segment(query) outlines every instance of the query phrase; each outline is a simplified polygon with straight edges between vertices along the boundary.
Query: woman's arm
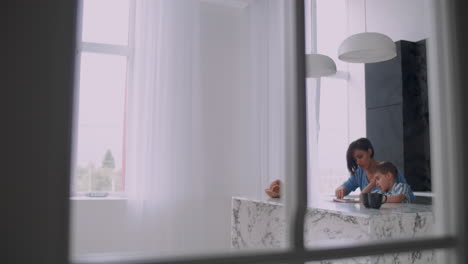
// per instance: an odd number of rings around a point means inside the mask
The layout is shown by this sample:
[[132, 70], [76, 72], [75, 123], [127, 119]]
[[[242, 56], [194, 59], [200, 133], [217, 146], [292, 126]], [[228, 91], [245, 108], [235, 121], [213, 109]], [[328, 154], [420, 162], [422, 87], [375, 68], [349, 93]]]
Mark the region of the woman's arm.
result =
[[359, 166], [358, 168], [354, 174], [355, 175], [350, 175], [350, 177], [340, 186], [335, 190], [335, 194], [337, 198], [341, 199], [345, 196], [357, 189], [359, 187], [363, 188], [360, 184], [362, 177], [364, 177], [363, 172], [363, 171]]
[[342, 199], [346, 194], [346, 188], [342, 186], [338, 187], [335, 191], [335, 195], [338, 199]]
[[[345, 196], [351, 192], [355, 190], [359, 187], [358, 179], [357, 175], [351, 175], [348, 179], [348, 180], [343, 183], [340, 187], [338, 187], [336, 191], [337, 191], [340, 189], [344, 190], [343, 196]], [[341, 200], [342, 196], [341, 198], [337, 196], [337, 198], [340, 198]]]

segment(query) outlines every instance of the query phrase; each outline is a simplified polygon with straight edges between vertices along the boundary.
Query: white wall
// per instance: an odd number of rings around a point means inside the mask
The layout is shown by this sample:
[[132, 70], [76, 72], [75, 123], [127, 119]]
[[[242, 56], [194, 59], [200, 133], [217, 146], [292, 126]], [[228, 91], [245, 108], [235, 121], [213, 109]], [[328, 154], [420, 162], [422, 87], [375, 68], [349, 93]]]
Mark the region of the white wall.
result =
[[131, 241], [126, 240], [129, 227], [129, 222], [127, 217], [126, 200], [120, 199], [84, 199], [74, 199], [70, 200], [71, 204], [71, 251], [72, 255], [76, 255], [107, 252], [119, 252], [131, 250]]
[[429, 5], [430, 1], [426, 0], [347, 0], [348, 10], [349, 34], [353, 34], [365, 31], [365, 22], [367, 19], [367, 32], [379, 32], [387, 35], [395, 41], [401, 40], [418, 41], [428, 37], [429, 33]]
[[367, 31], [384, 33], [390, 37], [395, 41], [401, 40], [418, 41], [428, 37], [429, 33], [429, 5], [430, 1], [426, 0], [369, 0], [366, 5], [367, 11]]
[[[350, 35], [362, 32], [366, 29], [365, 24], [367, 24], [367, 32], [379, 32], [387, 35], [395, 41], [401, 40], [418, 41], [429, 36], [429, 0], [347, 0], [348, 18], [348, 34]], [[366, 136], [366, 122], [365, 118], [366, 114], [365, 103], [365, 85], [364, 64], [354, 64], [348, 63], [348, 70], [350, 74], [350, 79], [348, 84], [349, 108], [349, 116], [363, 117], [351, 124], [349, 128], [350, 140], [352, 141], [360, 137]], [[366, 2], [366, 8], [363, 7]]]

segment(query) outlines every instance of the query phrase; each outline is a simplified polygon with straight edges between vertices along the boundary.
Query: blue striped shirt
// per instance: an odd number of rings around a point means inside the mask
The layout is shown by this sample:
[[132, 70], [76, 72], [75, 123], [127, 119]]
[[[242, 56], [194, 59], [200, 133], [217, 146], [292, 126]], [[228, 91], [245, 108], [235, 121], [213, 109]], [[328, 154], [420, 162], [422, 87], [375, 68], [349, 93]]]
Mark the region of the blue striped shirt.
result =
[[382, 191], [384, 190], [379, 189], [373, 192], [375, 192], [380, 193], [389, 196], [401, 194], [404, 194], [405, 198], [400, 202], [404, 203], [408, 203], [411, 201], [410, 196], [411, 189], [409, 185], [405, 183], [394, 183], [394, 184], [391, 189], [387, 192]]
[[[369, 183], [367, 179], [365, 170], [364, 170], [360, 167], [359, 166], [354, 175], [351, 175], [346, 182], [345, 181], [342, 185], [346, 190], [346, 195], [355, 190], [359, 187], [361, 191], [366, 187]], [[398, 170], [397, 180], [396, 183], [407, 183], [405, 178], [403, 174]], [[410, 188], [409, 193], [410, 201], [414, 201], [414, 195], [411, 189]], [[370, 191], [372, 192], [381, 189], [376, 186]]]

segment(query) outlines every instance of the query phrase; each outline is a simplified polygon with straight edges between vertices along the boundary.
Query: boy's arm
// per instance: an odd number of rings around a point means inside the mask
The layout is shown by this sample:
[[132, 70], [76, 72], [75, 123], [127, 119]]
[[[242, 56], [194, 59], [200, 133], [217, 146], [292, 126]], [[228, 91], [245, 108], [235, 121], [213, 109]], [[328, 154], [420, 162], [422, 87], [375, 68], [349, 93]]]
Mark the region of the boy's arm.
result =
[[[398, 178], [397, 182], [400, 183], [408, 184], [407, 183], [406, 179], [405, 177], [403, 173], [402, 174], [400, 170], [398, 170]], [[408, 193], [409, 201], [414, 201], [415, 198], [412, 190], [411, 189], [410, 187], [408, 190]]]
[[398, 183], [394, 188], [392, 191], [392, 195], [388, 195], [387, 198], [387, 202], [392, 203], [397, 203], [406, 202], [410, 201], [410, 196], [409, 194], [410, 190], [411, 190], [409, 185], [402, 183]]
[[397, 194], [395, 195], [391, 195], [387, 196], [386, 204], [387, 203], [400, 203], [405, 199], [405, 195], [403, 194]]

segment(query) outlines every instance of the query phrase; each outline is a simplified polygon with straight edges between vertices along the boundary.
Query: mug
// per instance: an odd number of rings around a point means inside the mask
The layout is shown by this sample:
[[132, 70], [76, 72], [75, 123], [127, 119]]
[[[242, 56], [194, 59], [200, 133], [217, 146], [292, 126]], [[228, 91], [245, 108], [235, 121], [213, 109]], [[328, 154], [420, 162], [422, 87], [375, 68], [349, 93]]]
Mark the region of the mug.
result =
[[[385, 203], [387, 200], [387, 196], [379, 193], [368, 193], [368, 203], [370, 208], [379, 209], [383, 203]], [[385, 200], [384, 198], [385, 196]]]
[[370, 193], [361, 193], [361, 200], [362, 204], [366, 207], [364, 208], [369, 208], [369, 204], [368, 195]]

